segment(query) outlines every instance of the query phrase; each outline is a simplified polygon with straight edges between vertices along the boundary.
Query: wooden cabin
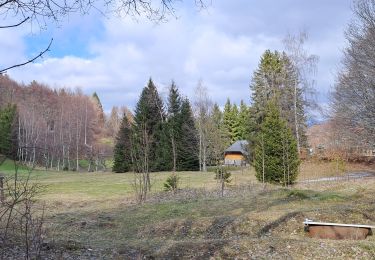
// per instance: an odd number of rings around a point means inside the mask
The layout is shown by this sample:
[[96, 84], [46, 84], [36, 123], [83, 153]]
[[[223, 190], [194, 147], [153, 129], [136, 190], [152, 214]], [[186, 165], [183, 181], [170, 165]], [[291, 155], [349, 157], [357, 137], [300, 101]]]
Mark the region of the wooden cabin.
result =
[[248, 154], [247, 150], [248, 144], [249, 143], [245, 140], [239, 140], [234, 143], [225, 150], [224, 155], [224, 164], [227, 165], [234, 165], [239, 166], [246, 165], [246, 158]]

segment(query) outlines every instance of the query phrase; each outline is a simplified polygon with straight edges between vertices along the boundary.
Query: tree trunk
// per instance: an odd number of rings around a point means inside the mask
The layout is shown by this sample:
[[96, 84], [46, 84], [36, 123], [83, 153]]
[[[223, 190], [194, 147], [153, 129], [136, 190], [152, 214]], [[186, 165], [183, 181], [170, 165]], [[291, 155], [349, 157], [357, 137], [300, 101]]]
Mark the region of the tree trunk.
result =
[[173, 161], [173, 172], [177, 171], [176, 170], [176, 161], [177, 157], [176, 146], [174, 138], [174, 137], [172, 134], [171, 141], [172, 145]]
[[297, 147], [298, 155], [300, 155], [300, 145], [299, 128], [298, 122], [297, 107], [297, 83], [295, 83], [294, 86], [294, 113], [295, 125], [296, 135]]

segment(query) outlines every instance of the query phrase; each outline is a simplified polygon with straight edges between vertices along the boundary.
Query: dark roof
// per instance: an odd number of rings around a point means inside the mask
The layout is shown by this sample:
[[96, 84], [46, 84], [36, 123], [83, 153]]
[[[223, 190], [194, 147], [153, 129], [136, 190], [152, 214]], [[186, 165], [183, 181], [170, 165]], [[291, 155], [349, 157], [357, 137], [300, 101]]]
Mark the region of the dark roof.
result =
[[240, 153], [245, 154], [249, 153], [247, 151], [248, 141], [246, 140], [239, 140], [234, 143], [224, 151], [227, 152], [242, 152]]

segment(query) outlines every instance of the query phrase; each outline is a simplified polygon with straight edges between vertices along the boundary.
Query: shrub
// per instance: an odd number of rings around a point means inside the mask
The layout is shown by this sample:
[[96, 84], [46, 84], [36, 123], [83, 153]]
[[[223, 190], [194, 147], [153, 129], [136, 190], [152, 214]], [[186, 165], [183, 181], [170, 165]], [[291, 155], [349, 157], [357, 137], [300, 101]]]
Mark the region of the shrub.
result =
[[230, 176], [231, 178], [231, 173], [227, 171], [227, 169], [223, 167], [217, 167], [215, 170], [215, 179], [217, 180], [221, 180], [225, 183], [230, 183], [231, 181]]
[[215, 179], [219, 180], [220, 184], [221, 194], [222, 198], [224, 195], [225, 184], [230, 183], [231, 181], [230, 176], [231, 178], [231, 173], [227, 171], [227, 169], [223, 167], [217, 167], [215, 173], [216, 171], [215, 178]]
[[174, 173], [168, 177], [164, 184], [164, 191], [173, 191], [173, 192], [177, 191], [178, 187], [179, 180], [180, 178]]

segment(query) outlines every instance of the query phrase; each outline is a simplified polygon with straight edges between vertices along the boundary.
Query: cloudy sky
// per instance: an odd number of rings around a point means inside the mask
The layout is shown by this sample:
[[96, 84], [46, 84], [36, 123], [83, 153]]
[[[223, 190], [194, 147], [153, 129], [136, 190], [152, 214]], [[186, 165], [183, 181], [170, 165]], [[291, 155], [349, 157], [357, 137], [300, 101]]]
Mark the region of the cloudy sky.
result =
[[183, 94], [191, 98], [198, 81], [202, 79], [213, 101], [222, 106], [227, 97], [238, 103], [241, 99], [250, 104], [250, 94], [249, 85], [252, 75], [258, 64], [261, 55], [266, 49], [283, 50], [283, 40], [287, 33], [297, 34], [302, 29], [309, 31], [309, 39], [305, 47], [309, 53], [318, 55], [320, 59], [316, 77], [319, 102], [324, 105], [327, 101], [327, 95], [334, 81], [334, 76], [339, 66], [343, 48], [345, 47], [344, 31], [352, 16], [350, 0], [212, 0], [212, 4], [205, 10], [197, 11], [192, 0], [185, 0], [176, 6], [176, 17], [170, 17], [168, 22], [157, 24], [142, 18], [137, 19], [112, 17], [105, 17], [96, 12], [86, 16], [72, 15], [58, 25], [51, 23], [46, 30], [28, 26], [15, 29], [0, 30], [0, 67], [4, 67], [31, 57], [47, 46], [51, 36], [55, 40], [49, 53], [33, 64], [9, 71], [8, 74], [17, 81], [27, 83], [33, 80], [49, 84], [52, 88], [61, 87], [80, 88], [87, 94], [97, 92], [107, 112], [115, 105], [119, 106], [124, 105], [133, 108], [142, 89], [150, 77], [154, 79], [162, 95], [166, 95], [168, 85], [174, 80]]

